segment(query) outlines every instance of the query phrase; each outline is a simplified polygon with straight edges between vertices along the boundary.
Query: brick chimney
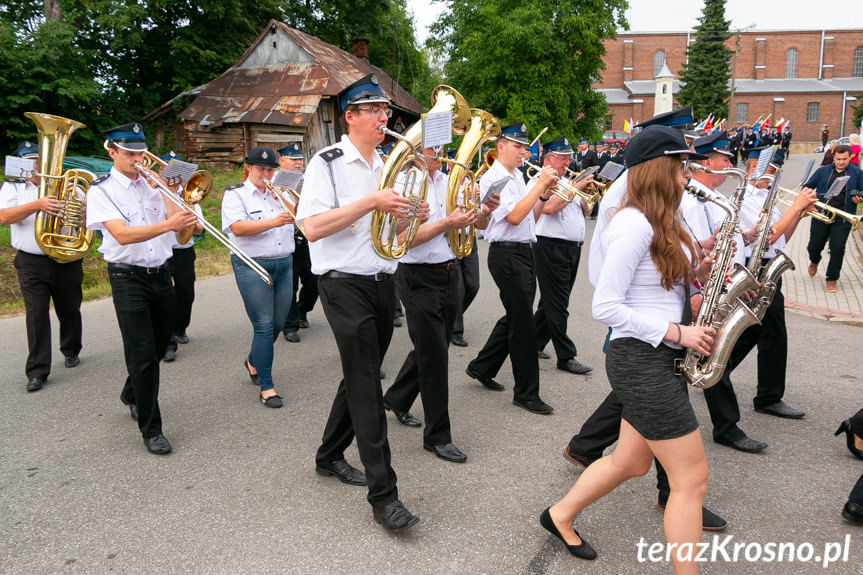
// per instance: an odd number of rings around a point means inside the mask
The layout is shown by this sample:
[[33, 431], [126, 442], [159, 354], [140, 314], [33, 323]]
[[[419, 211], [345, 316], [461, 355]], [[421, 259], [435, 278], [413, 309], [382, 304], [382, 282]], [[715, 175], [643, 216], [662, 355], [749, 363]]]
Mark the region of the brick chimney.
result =
[[368, 37], [363, 36], [358, 36], [351, 39], [352, 54], [358, 58], [368, 61], [368, 47], [370, 42]]

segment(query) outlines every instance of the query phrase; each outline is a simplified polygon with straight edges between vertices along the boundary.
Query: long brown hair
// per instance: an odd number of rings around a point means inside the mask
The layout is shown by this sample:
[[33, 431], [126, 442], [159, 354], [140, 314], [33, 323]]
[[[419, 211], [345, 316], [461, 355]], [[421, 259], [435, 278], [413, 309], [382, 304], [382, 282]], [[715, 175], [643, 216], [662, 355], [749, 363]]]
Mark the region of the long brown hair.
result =
[[[690, 281], [692, 266], [696, 264], [695, 251], [691, 237], [681, 225], [677, 214], [683, 191], [679, 183], [680, 157], [659, 157], [638, 164], [629, 169], [626, 198], [621, 208], [632, 207], [643, 213], [653, 229], [653, 236], [650, 247], [650, 255], [662, 278], [662, 286], [669, 291], [678, 281]], [[687, 256], [682, 246], [686, 247], [691, 255]]]

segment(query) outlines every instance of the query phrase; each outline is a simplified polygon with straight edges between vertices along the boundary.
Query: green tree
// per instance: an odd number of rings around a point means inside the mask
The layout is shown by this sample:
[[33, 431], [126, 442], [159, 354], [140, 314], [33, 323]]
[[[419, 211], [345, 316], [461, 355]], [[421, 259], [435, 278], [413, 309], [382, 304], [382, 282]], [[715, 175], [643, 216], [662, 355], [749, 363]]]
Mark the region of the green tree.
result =
[[680, 89], [677, 99], [682, 105], [692, 105], [695, 118], [706, 118], [710, 113], [719, 118], [725, 118], [728, 114], [728, 100], [730, 93], [728, 86], [731, 51], [724, 45], [729, 36], [729, 22], [725, 20], [725, 0], [705, 0], [703, 11], [695, 30], [695, 41], [688, 49], [688, 61], [679, 72], [681, 83], [686, 83]]
[[856, 94], [857, 104], [853, 108], [854, 111], [853, 115], [854, 131], [861, 132], [861, 122], [863, 122], [863, 94]]
[[603, 40], [614, 37], [617, 28], [626, 26], [624, 18], [626, 0], [609, 0], [602, 2], [587, 0], [445, 0], [449, 8], [443, 18], [433, 26], [429, 47], [437, 53], [449, 55], [443, 71], [448, 82], [465, 96], [471, 106], [482, 108], [498, 117], [501, 122], [524, 120], [533, 134], [549, 125], [548, 137], [562, 134], [572, 138], [579, 135], [595, 137], [602, 132], [607, 105], [603, 96], [591, 88], [591, 84], [599, 79], [604, 52]]

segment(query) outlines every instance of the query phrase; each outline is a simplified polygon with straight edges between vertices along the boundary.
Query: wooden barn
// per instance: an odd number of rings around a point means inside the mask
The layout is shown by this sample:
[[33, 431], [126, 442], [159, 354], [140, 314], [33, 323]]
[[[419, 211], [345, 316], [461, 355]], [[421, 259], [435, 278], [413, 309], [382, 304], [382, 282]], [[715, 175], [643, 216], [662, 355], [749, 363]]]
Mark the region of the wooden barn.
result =
[[214, 168], [231, 168], [242, 160], [251, 146], [262, 145], [277, 149], [296, 141], [301, 141], [307, 160], [318, 150], [339, 140], [342, 134], [336, 95], [344, 88], [371, 72], [375, 73], [392, 103], [394, 114], [388, 125], [399, 132], [419, 119], [424, 107], [381, 69], [370, 64], [367, 58], [368, 38], [354, 38], [352, 54], [279, 22], [271, 21], [234, 66], [207, 84], [182, 93], [146, 115], [143, 119], [153, 124], [156, 150], [170, 148], [184, 156], [188, 161]]

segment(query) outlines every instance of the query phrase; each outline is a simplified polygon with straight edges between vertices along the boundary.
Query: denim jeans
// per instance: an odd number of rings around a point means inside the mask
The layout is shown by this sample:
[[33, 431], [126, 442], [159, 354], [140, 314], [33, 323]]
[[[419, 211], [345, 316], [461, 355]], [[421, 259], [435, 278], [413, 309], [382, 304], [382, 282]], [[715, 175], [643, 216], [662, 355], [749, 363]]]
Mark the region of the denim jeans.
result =
[[274, 285], [268, 285], [250, 268], [238, 258], [232, 254], [231, 259], [237, 285], [243, 300], [245, 309], [253, 327], [253, 338], [248, 362], [257, 370], [261, 392], [275, 387], [272, 379], [273, 345], [285, 323], [290, 308], [292, 296], [292, 256], [273, 258], [254, 258], [272, 277]]

